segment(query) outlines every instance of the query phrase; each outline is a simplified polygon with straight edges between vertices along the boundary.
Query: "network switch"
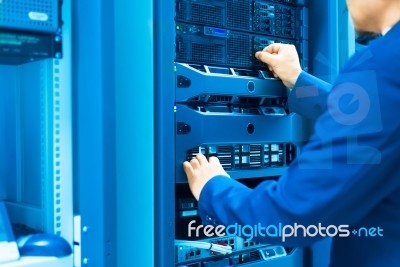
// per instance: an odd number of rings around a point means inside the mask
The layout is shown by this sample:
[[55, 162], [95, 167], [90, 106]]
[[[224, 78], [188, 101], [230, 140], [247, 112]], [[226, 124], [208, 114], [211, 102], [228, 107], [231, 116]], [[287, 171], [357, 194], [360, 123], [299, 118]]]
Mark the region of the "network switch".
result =
[[199, 248], [182, 245], [178, 243], [175, 245], [176, 263], [180, 266], [235, 266], [257, 262], [263, 262], [289, 255], [294, 250], [280, 246], [275, 246], [263, 244], [252, 240], [247, 240], [241, 237], [235, 236], [222, 237], [204, 239], [201, 241], [211, 244], [216, 244], [224, 246], [230, 246], [232, 249], [232, 255], [221, 255], [210, 250], [200, 249]]
[[25, 32], [10, 31], [0, 30], [0, 64], [21, 64], [45, 58], [62, 58], [62, 44], [60, 35]]
[[[217, 244], [225, 246], [230, 246], [233, 253], [245, 250], [247, 251], [250, 249], [265, 247], [266, 246], [256, 241], [251, 240], [247, 240], [241, 237], [235, 236], [227, 236], [225, 237], [219, 237], [215, 238], [203, 239], [202, 242], [206, 242], [212, 244]], [[219, 254], [209, 250], [195, 248], [188, 246], [184, 246], [177, 244], [175, 248], [177, 263], [180, 263], [194, 260], [211, 258], [214, 256], [220, 255]], [[256, 258], [261, 261], [261, 256]]]

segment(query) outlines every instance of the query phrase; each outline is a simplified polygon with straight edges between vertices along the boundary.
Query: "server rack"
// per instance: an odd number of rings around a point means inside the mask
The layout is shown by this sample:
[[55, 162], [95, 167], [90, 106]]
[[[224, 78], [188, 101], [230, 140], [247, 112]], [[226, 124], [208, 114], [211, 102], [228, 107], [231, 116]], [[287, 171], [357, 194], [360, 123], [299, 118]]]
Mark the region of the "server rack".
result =
[[[260, 48], [270, 42], [254, 43], [261, 38], [258, 29], [251, 31], [252, 23], [240, 29], [227, 23], [221, 23], [221, 19], [230, 15], [223, 12], [226, 3], [239, 4], [248, 3], [235, 1], [159, 1], [155, 6], [154, 20], [155, 41], [156, 47], [154, 53], [157, 57], [154, 63], [155, 87], [155, 148], [155, 195], [156, 205], [155, 238], [156, 266], [194, 266], [233, 265], [232, 259], [224, 259], [214, 262], [212, 257], [207, 257], [204, 253], [174, 246], [174, 238], [184, 238], [181, 229], [187, 227], [188, 219], [179, 220], [182, 214], [195, 215], [196, 203], [191, 198], [182, 168], [182, 162], [192, 157], [195, 153], [202, 152], [208, 156], [218, 156], [224, 167], [233, 178], [254, 178], [240, 180], [246, 184], [257, 183], [257, 179], [276, 177], [283, 173], [292, 156], [296, 156], [296, 149], [306, 140], [312, 128], [311, 124], [296, 115], [284, 112], [284, 105], [280, 105], [280, 98], [284, 101], [285, 95], [282, 87], [248, 57], [254, 51], [245, 50], [252, 46]], [[300, 52], [303, 67], [327, 81], [332, 81], [340, 66], [342, 60], [348, 57], [350, 32], [341, 32], [339, 40], [339, 29], [347, 29], [348, 18], [344, 11], [344, 0], [321, 4], [316, 1], [298, 1], [297, 4], [307, 6], [309, 11], [307, 18], [302, 17], [303, 21], [308, 19], [310, 31], [297, 30], [287, 33], [302, 38], [295, 39], [294, 43]], [[304, 266], [309, 266], [318, 261], [313, 250], [307, 248], [302, 257], [299, 249], [294, 254], [267, 262], [248, 262], [246, 266], [256, 266], [263, 264], [278, 266]], [[239, 42], [243, 41], [240, 56], [229, 50], [229, 38]], [[271, 153], [271, 147], [285, 155], [283, 162], [272, 167], [272, 154], [279, 159], [279, 152]], [[277, 35], [276, 31], [263, 34], [277, 40], [292, 43], [294, 39], [287, 41], [288, 36]], [[212, 5], [214, 12], [212, 18], [200, 16], [202, 6], [209, 11]], [[236, 59], [241, 56], [245, 64], [236, 62], [228, 56], [233, 53]], [[310, 42], [310, 52], [302, 49]], [[272, 102], [272, 114], [266, 114], [263, 107], [270, 111]], [[258, 2], [279, 3], [283, 1], [253, 1]], [[208, 46], [207, 52], [202, 54], [198, 52]], [[253, 105], [241, 105], [250, 101]], [[246, 113], [242, 118], [238, 113]], [[176, 197], [171, 202], [171, 195]], [[258, 135], [258, 129], [262, 134]]]
[[[71, 94], [71, 54], [70, 1], [64, 1], [63, 5], [58, 1], [3, 1], [0, 7], [1, 16], [0, 23], [0, 62], [1, 126], [1, 134], [0, 199], [6, 202], [8, 211], [15, 230], [45, 232], [61, 235], [73, 246], [73, 206], [72, 171]], [[7, 263], [1, 266], [72, 266], [73, 255], [59, 259], [51, 257], [22, 258], [18, 261]], [[25, 11], [33, 16], [34, 20], [25, 18]], [[61, 7], [62, 9], [64, 27], [60, 21]]]
[[[274, 178], [282, 174], [298, 152], [299, 145], [306, 140], [309, 133], [307, 122], [295, 114], [289, 114], [285, 106], [286, 92], [279, 81], [271, 77], [266, 69], [254, 57], [254, 53], [267, 45], [276, 41], [295, 44], [301, 52], [302, 64], [307, 68], [307, 46], [306, 21], [306, 9], [303, 5], [297, 6], [292, 3], [285, 5], [270, 1], [230, 1], [206, 3], [195, 1], [163, 1], [156, 14], [156, 35], [162, 32], [162, 38], [156, 39], [156, 43], [160, 42], [163, 49], [160, 62], [156, 64], [155, 73], [163, 73], [156, 78], [155, 104], [158, 129], [162, 131], [154, 144], [172, 155], [163, 155], [163, 165], [154, 176], [165, 178], [157, 181], [155, 196], [164, 196], [166, 191], [175, 192], [175, 199], [172, 203], [160, 198], [158, 204], [163, 216], [156, 233], [168, 238], [164, 239], [162, 257], [156, 266], [202, 266], [249, 264], [253, 266], [273, 264], [277, 266], [302, 266], [302, 254], [300, 250], [287, 250], [287, 256], [276, 258], [270, 261], [262, 260], [259, 252], [266, 246], [240, 239], [218, 240], [234, 246], [236, 254], [227, 258], [213, 257], [212, 253], [174, 245], [174, 239], [185, 239], [184, 228], [191, 219], [196, 218], [196, 203], [191, 198], [182, 168], [183, 161], [191, 158], [195, 153], [202, 152], [208, 156], [217, 156], [233, 178], [251, 178], [242, 180], [244, 184], [257, 183], [265, 178]], [[287, 9], [290, 16], [296, 17], [289, 26], [290, 31], [272, 25], [274, 32], [268, 32], [266, 27], [257, 22], [256, 16], [269, 14], [273, 8]], [[235, 21], [231, 13], [238, 7], [248, 11], [248, 16], [237, 16], [240, 21]], [[212, 9], [217, 13], [210, 17], [206, 17], [206, 21], [200, 19]], [[164, 74], [166, 69], [173, 69], [173, 73]], [[175, 113], [170, 115], [172, 106]], [[276, 11], [272, 17], [280, 15]], [[216, 240], [205, 240], [212, 243]]]

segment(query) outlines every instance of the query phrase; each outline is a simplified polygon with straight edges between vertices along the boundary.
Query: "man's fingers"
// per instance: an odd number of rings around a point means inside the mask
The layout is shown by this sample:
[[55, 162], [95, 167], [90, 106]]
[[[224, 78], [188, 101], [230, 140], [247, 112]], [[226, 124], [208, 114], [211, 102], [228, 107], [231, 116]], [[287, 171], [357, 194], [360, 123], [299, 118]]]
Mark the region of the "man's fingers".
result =
[[209, 163], [215, 163], [220, 164], [220, 162], [218, 158], [214, 156], [213, 156], [209, 158]]
[[257, 52], [256, 55], [257, 59], [258, 59], [263, 62], [269, 65], [274, 65], [276, 58], [275, 60], [276, 55], [271, 54], [267, 52]]
[[202, 153], [198, 153], [197, 155], [196, 153], [196, 158], [198, 161], [200, 165], [202, 165], [208, 163], [207, 159]]
[[187, 176], [191, 176], [193, 173], [194, 172], [193, 169], [192, 164], [187, 161], [186, 160], [183, 164], [183, 166], [184, 170], [187, 175]]
[[193, 158], [190, 162], [190, 164], [193, 170], [198, 169], [200, 166], [200, 164], [197, 158]]
[[267, 52], [271, 54], [278, 54], [279, 51], [282, 46], [282, 44], [280, 43], [274, 43], [268, 46], [263, 49], [263, 52]]

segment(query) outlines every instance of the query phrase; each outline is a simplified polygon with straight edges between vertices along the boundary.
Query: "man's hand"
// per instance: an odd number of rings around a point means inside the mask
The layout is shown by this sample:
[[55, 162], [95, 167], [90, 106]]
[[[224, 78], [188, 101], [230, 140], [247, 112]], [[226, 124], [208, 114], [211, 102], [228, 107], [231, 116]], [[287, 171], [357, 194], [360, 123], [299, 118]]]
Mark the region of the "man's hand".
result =
[[279, 43], [274, 43], [264, 48], [263, 50], [255, 53], [256, 58], [267, 64], [269, 69], [274, 75], [276, 77], [280, 78], [286, 87], [293, 88], [302, 70], [300, 64], [298, 55], [296, 49], [294, 45], [283, 44]]
[[207, 158], [202, 154], [200, 153], [196, 155], [196, 158], [192, 159], [190, 162], [186, 161], [182, 164], [188, 178], [189, 185], [192, 193], [197, 200], [199, 200], [200, 194], [203, 188], [208, 181], [215, 176], [220, 175], [230, 177], [223, 168], [219, 161], [218, 157], [210, 157], [208, 161]]

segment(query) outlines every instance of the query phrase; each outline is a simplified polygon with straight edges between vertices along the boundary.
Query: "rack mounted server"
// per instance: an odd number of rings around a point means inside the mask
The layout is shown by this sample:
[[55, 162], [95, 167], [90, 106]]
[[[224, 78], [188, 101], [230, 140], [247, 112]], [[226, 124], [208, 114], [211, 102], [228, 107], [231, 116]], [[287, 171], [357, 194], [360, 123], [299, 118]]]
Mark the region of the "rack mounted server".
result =
[[[253, 187], [267, 179], [277, 179], [297, 156], [301, 145], [308, 137], [307, 122], [299, 116], [290, 112], [287, 105], [287, 93], [282, 83], [271, 75], [265, 64], [256, 59], [254, 55], [265, 47], [276, 42], [296, 45], [302, 66], [308, 68], [308, 11], [303, 1], [219, 0], [175, 0], [174, 38], [175, 44], [175, 164], [175, 239], [193, 239], [187, 235], [187, 227], [191, 220], [201, 223], [196, 202], [190, 193], [182, 166], [183, 161], [192, 159], [199, 151], [207, 157], [216, 156], [233, 179], [237, 179], [249, 187]], [[300, 266], [301, 258], [301, 250], [263, 244], [247, 240], [241, 237], [208, 238], [200, 235], [194, 239], [210, 243], [228, 245], [233, 248], [233, 254], [225, 256], [212, 252], [181, 245], [175, 244], [175, 265], [180, 267], [221, 266], [239, 266], [243, 264], [260, 265], [274, 259], [291, 266]]]

